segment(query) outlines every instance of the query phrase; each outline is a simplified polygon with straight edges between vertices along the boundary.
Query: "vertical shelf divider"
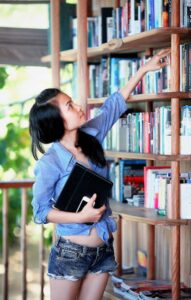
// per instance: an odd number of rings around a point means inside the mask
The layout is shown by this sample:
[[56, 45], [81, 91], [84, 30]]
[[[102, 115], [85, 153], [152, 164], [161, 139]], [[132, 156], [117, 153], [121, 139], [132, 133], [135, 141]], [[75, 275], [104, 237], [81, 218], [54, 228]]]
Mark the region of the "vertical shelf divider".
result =
[[87, 15], [88, 5], [87, 0], [78, 0], [77, 5], [77, 15], [78, 41], [77, 62], [77, 81], [78, 101], [79, 103], [82, 107], [85, 112], [86, 112], [87, 107], [88, 91], [88, 76], [87, 55]]
[[[155, 279], [155, 225], [147, 224], [147, 253], [148, 251], [147, 266], [148, 271], [147, 274], [147, 279], [151, 280]], [[152, 112], [153, 110], [153, 102], [146, 102], [145, 105], [145, 111], [148, 112]], [[149, 166], [153, 166], [154, 164], [154, 162], [148, 159], [146, 165]], [[152, 55], [152, 49], [149, 49], [149, 55]]]
[[[172, 227], [172, 239], [171, 243], [172, 247], [171, 265], [172, 279], [172, 300], [180, 300], [180, 225]], [[171, 34], [171, 39], [171, 91], [176, 92], [180, 91], [180, 38], [179, 34]], [[180, 167], [180, 162], [171, 162], [172, 173], [172, 177], [171, 192], [171, 201], [170, 205], [172, 213], [172, 217], [175, 219], [180, 219], [180, 185], [179, 181]], [[180, 119], [179, 115], [180, 111], [180, 98], [171, 98], [172, 130], [172, 154], [176, 155], [180, 153]], [[180, 25], [180, 14], [179, 10], [180, 6], [180, 0], [173, 0], [172, 3], [172, 26], [179, 27]]]
[[52, 86], [55, 88], [60, 88], [60, 0], [51, 0], [51, 59], [52, 79]]

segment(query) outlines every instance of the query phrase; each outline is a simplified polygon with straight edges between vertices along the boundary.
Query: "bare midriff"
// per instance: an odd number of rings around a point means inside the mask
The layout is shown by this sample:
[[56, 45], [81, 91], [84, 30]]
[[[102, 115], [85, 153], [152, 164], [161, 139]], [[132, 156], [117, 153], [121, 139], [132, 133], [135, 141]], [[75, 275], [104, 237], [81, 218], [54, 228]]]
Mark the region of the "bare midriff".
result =
[[104, 244], [103, 240], [99, 237], [95, 228], [93, 228], [90, 233], [89, 235], [85, 235], [65, 236], [62, 237], [64, 238], [71, 241], [72, 242], [82, 245], [90, 247], [96, 247]]

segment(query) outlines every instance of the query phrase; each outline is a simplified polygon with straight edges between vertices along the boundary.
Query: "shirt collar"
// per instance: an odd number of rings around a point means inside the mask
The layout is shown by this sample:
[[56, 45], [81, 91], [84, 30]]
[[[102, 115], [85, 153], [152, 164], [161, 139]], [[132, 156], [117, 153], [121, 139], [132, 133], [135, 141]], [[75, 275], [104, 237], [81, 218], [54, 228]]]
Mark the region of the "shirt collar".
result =
[[59, 142], [55, 142], [53, 145], [54, 150], [55, 149], [60, 161], [63, 167], [63, 164], [66, 171], [73, 157], [72, 153], [68, 150]]
[[[71, 152], [67, 149], [59, 142], [54, 142], [52, 147], [55, 149], [61, 163], [65, 170], [68, 170], [69, 165], [73, 158], [73, 156]], [[99, 130], [98, 129], [93, 127], [89, 127], [89, 121], [93, 121], [91, 120], [89, 120], [81, 127], [82, 131], [95, 137], [99, 132]]]

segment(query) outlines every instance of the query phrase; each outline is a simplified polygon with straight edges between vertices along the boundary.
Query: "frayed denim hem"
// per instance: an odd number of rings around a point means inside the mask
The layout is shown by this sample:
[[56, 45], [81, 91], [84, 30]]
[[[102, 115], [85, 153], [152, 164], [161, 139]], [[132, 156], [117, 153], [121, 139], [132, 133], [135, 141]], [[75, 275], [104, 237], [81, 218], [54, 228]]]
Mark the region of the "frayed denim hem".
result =
[[51, 278], [59, 280], [65, 280], [76, 281], [81, 279], [82, 278], [77, 278], [74, 276], [67, 275], [63, 276], [56, 275], [49, 273], [46, 274]]
[[117, 265], [116, 268], [112, 270], [104, 271], [106, 270], [101, 270], [93, 272], [94, 271], [90, 271], [87, 273], [98, 275], [104, 273], [108, 273], [110, 276], [116, 273], [115, 272], [117, 269]]

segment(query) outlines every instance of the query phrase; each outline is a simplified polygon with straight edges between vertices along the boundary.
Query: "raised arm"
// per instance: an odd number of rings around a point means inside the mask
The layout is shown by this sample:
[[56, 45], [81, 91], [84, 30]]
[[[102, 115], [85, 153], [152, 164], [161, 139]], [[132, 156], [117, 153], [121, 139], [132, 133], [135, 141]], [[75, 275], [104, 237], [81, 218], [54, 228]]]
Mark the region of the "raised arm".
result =
[[122, 88], [121, 88], [119, 92], [120, 92], [126, 101], [128, 101], [128, 99], [131, 93], [134, 89], [138, 83], [147, 72], [152, 71], [160, 70], [162, 68], [168, 65], [169, 63], [168, 56], [170, 53], [171, 52], [169, 48], [168, 49], [164, 49], [160, 51], [154, 56], [144, 65], [141, 67], [139, 69], [134, 76], [132, 76], [125, 86]]

